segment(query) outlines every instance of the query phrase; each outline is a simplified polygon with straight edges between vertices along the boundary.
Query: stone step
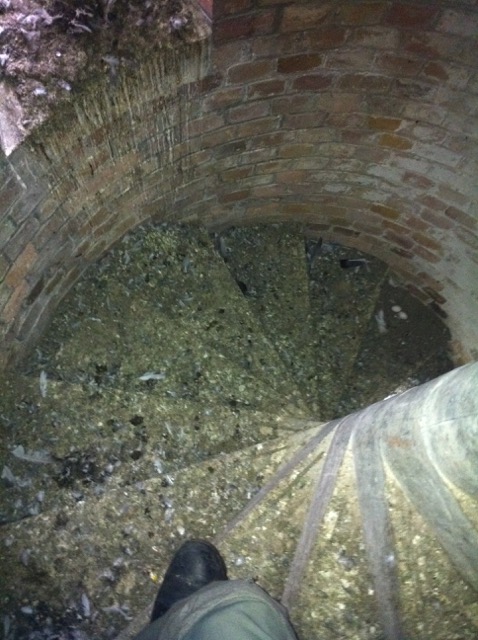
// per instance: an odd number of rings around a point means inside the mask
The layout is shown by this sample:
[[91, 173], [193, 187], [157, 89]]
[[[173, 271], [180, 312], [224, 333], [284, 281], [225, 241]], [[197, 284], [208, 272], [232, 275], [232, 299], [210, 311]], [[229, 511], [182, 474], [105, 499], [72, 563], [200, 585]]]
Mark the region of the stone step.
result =
[[[350, 449], [346, 454], [332, 499], [327, 510], [311, 559], [300, 585], [299, 598], [291, 605], [291, 616], [297, 627], [300, 637], [334, 640], [338, 637], [351, 638], [384, 638], [377, 609], [376, 587], [370, 575], [371, 563], [366, 554], [362, 529], [362, 516], [360, 512], [353, 455]], [[475, 612], [470, 588], [453, 567], [431, 531], [400, 489], [396, 480], [387, 472], [386, 495], [395, 545], [394, 556], [382, 559], [396, 566], [398, 577], [398, 599], [406, 637], [445, 640], [452, 638], [464, 638], [471, 640], [478, 627], [473, 624]]]
[[311, 409], [316, 410], [317, 369], [312, 346], [314, 339], [310, 318], [308, 291], [308, 277], [304, 249], [303, 229], [296, 225], [283, 225], [235, 228], [217, 237], [217, 244], [232, 274], [261, 325], [265, 334], [273, 344], [288, 370], [303, 392]]
[[[130, 387], [131, 381], [148, 372], [166, 376], [164, 387], [167, 392], [186, 397], [197, 393], [205, 370], [209, 366], [207, 382], [210, 394], [234, 397], [233, 386], [241, 403], [242, 385], [251, 388], [256, 383], [259, 395], [264, 395], [267, 389], [276, 394], [277, 406], [286, 406], [292, 403], [305, 410], [301, 395], [289, 373], [266, 338], [220, 257], [216, 253], [206, 232], [196, 228], [181, 228], [162, 225], [143, 228], [127, 237], [82, 279], [57, 315], [48, 334], [39, 349], [43, 362], [64, 379], [77, 382], [78, 376], [108, 380], [117, 386]], [[251, 392], [245, 401], [253, 402]]]
[[[40, 396], [38, 379], [24, 376], [4, 383], [3, 387], [12, 396], [20, 394], [24, 400], [9, 412], [10, 429], [2, 440], [2, 460], [4, 475], [10, 474], [10, 490], [1, 495], [0, 516], [3, 521], [10, 521], [55, 508], [57, 501], [63, 500], [59, 493], [70, 492], [73, 499], [86, 499], [103, 492], [114, 483], [126, 486], [152, 477], [166, 478], [184, 467], [216, 455], [233, 451], [303, 428], [303, 420], [290, 417], [287, 411], [279, 409], [276, 397], [261, 399], [261, 390], [255, 389], [255, 405], [225, 398], [201, 396], [193, 399], [165, 397], [160, 389], [162, 381], [141, 382], [128, 391], [110, 386], [77, 384], [49, 379], [45, 397]], [[265, 410], [257, 409], [263, 399]]]
[[[165, 487], [158, 478], [131, 487], [114, 489], [93, 502], [65, 506], [55, 514], [46, 514], [4, 527], [4, 543], [0, 553], [0, 560], [11, 579], [0, 587], [0, 601], [11, 603], [3, 611], [13, 618], [15, 605], [46, 615], [38, 600], [38, 591], [49, 605], [48, 614], [55, 617], [57, 611], [72, 610], [88, 637], [104, 637], [125, 626], [127, 617], [139, 615], [144, 620], [144, 602], [152, 603], [157, 587], [174, 549], [186, 538], [197, 537], [216, 539], [226, 560], [231, 578], [253, 579], [278, 599], [282, 595], [306, 516], [330, 445], [330, 436], [312, 449], [310, 455], [283, 477], [245, 517], [237, 519], [244, 507], [269, 483], [278, 469], [318, 432], [318, 428], [252, 447], [245, 451], [217, 457], [182, 470], [173, 484]], [[379, 638], [383, 632], [377, 615], [375, 585], [370, 576], [370, 566], [364, 543], [354, 455], [349, 447], [339, 471], [336, 485], [324, 514], [310, 560], [299, 583], [298, 597], [290, 602], [290, 614], [300, 636], [328, 640], [338, 637]], [[386, 499], [396, 547], [390, 562], [398, 569], [404, 626], [409, 637], [472, 640], [476, 632], [473, 591], [460, 577], [419, 514], [401, 491], [398, 481], [386, 470]], [[224, 531], [223, 525], [236, 517], [236, 526]], [[90, 614], [85, 615], [85, 597]]]
[[[398, 592], [392, 596], [397, 605], [398, 619], [405, 632], [401, 637], [474, 640], [478, 624], [476, 613], [476, 594], [453, 566], [428, 525], [400, 487], [400, 483], [385, 464], [383, 485], [376, 486], [377, 478], [367, 460], [357, 469], [357, 452], [351, 442], [345, 453], [330, 500], [325, 507], [304, 573], [298, 582], [297, 597], [289, 597], [288, 608], [299, 637], [326, 640], [334, 640], [338, 637], [366, 639], [384, 638], [377, 602], [383, 599], [371, 574], [372, 563], [364, 537], [364, 521], [363, 496], [359, 495], [358, 474], [372, 490], [368, 508], [377, 509], [376, 494], [384, 489], [385, 515], [389, 520], [390, 530], [386, 532], [394, 544], [391, 554], [383, 556], [381, 545], [389, 552], [386, 542], [378, 538], [376, 542], [380, 565], [386, 574], [396, 572]], [[309, 508], [314, 512], [318, 505], [310, 506], [315, 492], [321, 500], [323, 493], [317, 490], [317, 479], [324, 470], [325, 454], [332, 448], [329, 438], [313, 449], [312, 455], [272, 489], [258, 505], [243, 518], [236, 518], [236, 527], [219, 533], [216, 537], [233, 578], [255, 580], [275, 598], [282, 600]], [[147, 610], [138, 616], [136, 623], [147, 623]], [[117, 640], [130, 639], [133, 626], [128, 632], [123, 632]], [[310, 529], [305, 540], [314, 536]]]
[[447, 354], [447, 347], [450, 337], [447, 329], [433, 311], [411, 296], [403, 287], [396, 286], [393, 279], [385, 282], [382, 287], [361, 345], [360, 351], [346, 383], [338, 405], [338, 414], [345, 415], [382, 399], [392, 393], [399, 392], [438, 376], [452, 369], [453, 365]]
[[346, 381], [353, 366], [371, 315], [374, 309], [380, 286], [387, 271], [386, 265], [377, 259], [350, 248], [308, 240], [307, 245], [309, 261], [310, 285], [309, 292], [315, 339], [315, 357], [318, 369], [318, 386], [317, 390], [320, 419], [332, 419], [342, 414], [337, 411], [337, 403], [342, 394], [347, 393]]
[[[282, 244], [279, 227], [257, 231], [266, 245], [255, 276], [241, 257], [255, 245], [244, 230], [230, 233], [240, 238], [236, 250], [225, 235], [219, 248], [228, 265], [214, 249], [209, 235], [197, 229], [149, 226], [129, 235], [81, 281], [60, 311], [35, 356], [18, 375], [2, 382], [0, 453], [3, 467], [0, 513], [3, 522], [0, 562], [9, 580], [0, 583], [0, 607], [13, 634], [39, 633], [50, 617], [56, 629], [72, 628], [86, 638], [112, 637], [153, 598], [161, 576], [175, 548], [190, 536], [217, 540], [233, 576], [253, 578], [279, 598], [286, 583], [311, 498], [330, 444], [330, 436], [311, 449], [311, 454], [266, 492], [275, 473], [321, 428], [311, 423], [304, 399], [324, 416], [341, 415], [451, 368], [444, 348], [448, 335], [435, 316], [399, 288], [380, 284], [386, 272], [382, 264], [339, 246], [309, 247], [309, 270], [304, 265], [304, 245], [300, 235], [286, 234]], [[291, 603], [291, 614], [301, 636], [329, 640], [341, 637], [375, 640], [382, 636], [361, 530], [366, 520], [359, 507], [363, 475], [356, 479], [357, 452], [347, 452], [297, 599]], [[477, 627], [472, 591], [462, 582], [387, 467], [386, 494], [391, 513], [408, 635], [419, 638], [474, 640]], [[293, 294], [305, 298], [298, 303], [281, 281], [291, 275], [298, 283]], [[289, 268], [274, 270], [282, 250]], [[317, 374], [318, 400], [314, 407], [312, 382]], [[241, 271], [230, 273], [234, 253]], [[290, 255], [299, 258], [297, 270], [288, 263]], [[340, 265], [340, 260], [365, 260], [361, 263]], [[280, 309], [293, 313], [281, 322]], [[260, 283], [265, 273], [272, 274], [266, 285]], [[293, 358], [304, 357], [303, 367]]]
[[[158, 578], [168, 563], [173, 549], [184, 539], [197, 536], [211, 538], [236, 514], [240, 511], [281, 464], [314, 435], [315, 430], [309, 430], [250, 447], [242, 452], [220, 455], [176, 473], [173, 482], [165, 483], [160, 477], [125, 487], [113, 487], [102, 495], [87, 501], [65, 501], [57, 510], [2, 526], [3, 542], [0, 548], [0, 560], [4, 574], [11, 577], [0, 584], [0, 600], [3, 612], [13, 617], [20, 614], [20, 606], [36, 608], [39, 594], [53, 617], [75, 605], [80, 619], [85, 617], [89, 637], [105, 637], [111, 627], [118, 629], [125, 625], [124, 615], [118, 612], [119, 607], [127, 604], [129, 613], [136, 613], [152, 600]], [[286, 493], [301, 485], [304, 471], [295, 470], [292, 484], [285, 488]], [[88, 599], [93, 613], [88, 617], [81, 614], [83, 593]], [[242, 552], [238, 548], [236, 557], [228, 557], [228, 563], [234, 567], [243, 564]], [[315, 459], [323, 457], [325, 444], [311, 455]], [[304, 469], [311, 469], [309, 460]]]

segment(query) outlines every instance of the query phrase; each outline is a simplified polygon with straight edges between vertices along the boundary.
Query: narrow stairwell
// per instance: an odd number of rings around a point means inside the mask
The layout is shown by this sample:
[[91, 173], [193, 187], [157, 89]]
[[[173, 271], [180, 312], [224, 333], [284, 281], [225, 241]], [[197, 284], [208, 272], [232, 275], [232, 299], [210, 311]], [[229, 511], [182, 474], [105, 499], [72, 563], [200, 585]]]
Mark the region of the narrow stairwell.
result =
[[[225, 556], [232, 576], [254, 578], [277, 598], [289, 599], [293, 619], [302, 638], [385, 640], [409, 637], [471, 640], [478, 635], [477, 595], [451, 563], [434, 534], [387, 465], [374, 467], [381, 484], [377, 492], [392, 515], [394, 535], [388, 540], [403, 558], [396, 577], [384, 578], [387, 587], [395, 580], [401, 585], [403, 624], [384, 624], [379, 606], [392, 606], [391, 619], [399, 609], [386, 594], [377, 607], [376, 578], [380, 573], [371, 568], [370, 540], [362, 534], [368, 476], [358, 452], [372, 446], [352, 437], [354, 420], [341, 417], [439, 375], [453, 367], [446, 355], [448, 333], [436, 316], [408, 295], [383, 263], [357, 251], [307, 238], [299, 226], [269, 225], [210, 234], [200, 228], [147, 225], [130, 234], [86, 274], [61, 305], [52, 324], [21, 372], [6, 378], [0, 414], [2, 423], [1, 566], [0, 600], [7, 640], [33, 638], [79, 638], [112, 638], [133, 620], [133, 626], [120, 637], [127, 638], [145, 619], [145, 613], [135, 618], [151, 600], [173, 550], [187, 537], [201, 536], [216, 540]], [[320, 517], [320, 530], [297, 589], [293, 579], [305, 519]]]

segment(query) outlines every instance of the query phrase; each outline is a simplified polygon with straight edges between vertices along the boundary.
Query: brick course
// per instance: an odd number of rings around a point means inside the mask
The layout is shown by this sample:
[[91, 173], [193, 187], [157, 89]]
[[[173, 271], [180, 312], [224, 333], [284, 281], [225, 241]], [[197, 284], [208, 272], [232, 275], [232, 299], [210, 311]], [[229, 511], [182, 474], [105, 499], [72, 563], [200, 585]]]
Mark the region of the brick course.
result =
[[[212, 227], [247, 221], [284, 219], [307, 222], [320, 235], [378, 255], [387, 260], [424, 302], [432, 302], [440, 313], [446, 314], [462, 359], [478, 341], [478, 329], [466, 327], [459, 317], [477, 317], [478, 247], [476, 175], [476, 140], [478, 104], [478, 63], [474, 38], [478, 28], [478, 11], [471, 5], [383, 1], [295, 2], [276, 0], [235, 0], [214, 4], [201, 0], [212, 19], [210, 66], [204, 68], [204, 50], [183, 67], [176, 60], [172, 79], [163, 78], [164, 61], [145, 60], [141, 87], [131, 78], [111, 105], [100, 91], [79, 99], [76, 110], [59, 114], [54, 122], [0, 165], [0, 247], [0, 301], [2, 328], [12, 352], [18, 348], [15, 335], [28, 343], [45, 324], [49, 309], [86, 267], [127, 230], [148, 217], [202, 221]], [[466, 281], [453, 279], [463, 273], [469, 274]]]

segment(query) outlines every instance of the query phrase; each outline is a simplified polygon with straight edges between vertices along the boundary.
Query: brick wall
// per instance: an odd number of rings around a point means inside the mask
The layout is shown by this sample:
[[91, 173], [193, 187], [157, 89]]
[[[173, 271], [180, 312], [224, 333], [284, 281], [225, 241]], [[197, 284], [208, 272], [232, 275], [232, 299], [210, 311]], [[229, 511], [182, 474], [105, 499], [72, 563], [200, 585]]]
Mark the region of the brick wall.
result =
[[5, 354], [21, 351], [44, 325], [57, 301], [85, 268], [131, 227], [150, 217], [200, 222], [215, 228], [265, 221], [293, 220], [307, 222], [310, 233], [364, 250], [388, 262], [420, 298], [446, 317], [454, 336], [457, 361], [478, 357], [478, 258], [477, 209], [478, 9], [468, 2], [281, 2], [277, 0], [217, 0], [201, 4], [212, 18], [212, 40], [199, 46], [185, 59], [173, 50], [155, 60], [146, 60], [135, 77], [127, 77], [115, 93], [97, 86], [85, 90], [76, 103], [29, 139], [2, 164], [1, 225], [0, 303]]

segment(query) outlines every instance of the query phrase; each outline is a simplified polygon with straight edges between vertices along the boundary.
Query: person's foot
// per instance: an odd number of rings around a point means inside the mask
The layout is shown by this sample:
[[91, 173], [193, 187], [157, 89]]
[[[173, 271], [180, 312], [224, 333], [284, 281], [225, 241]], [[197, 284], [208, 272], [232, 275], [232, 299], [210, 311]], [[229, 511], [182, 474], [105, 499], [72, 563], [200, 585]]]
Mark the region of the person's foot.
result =
[[175, 554], [168, 568], [155, 600], [151, 617], [151, 622], [165, 614], [171, 606], [181, 599], [185, 598], [211, 582], [221, 580], [227, 580], [227, 570], [223, 559], [218, 550], [210, 543], [204, 540], [191, 540], [184, 543]]

